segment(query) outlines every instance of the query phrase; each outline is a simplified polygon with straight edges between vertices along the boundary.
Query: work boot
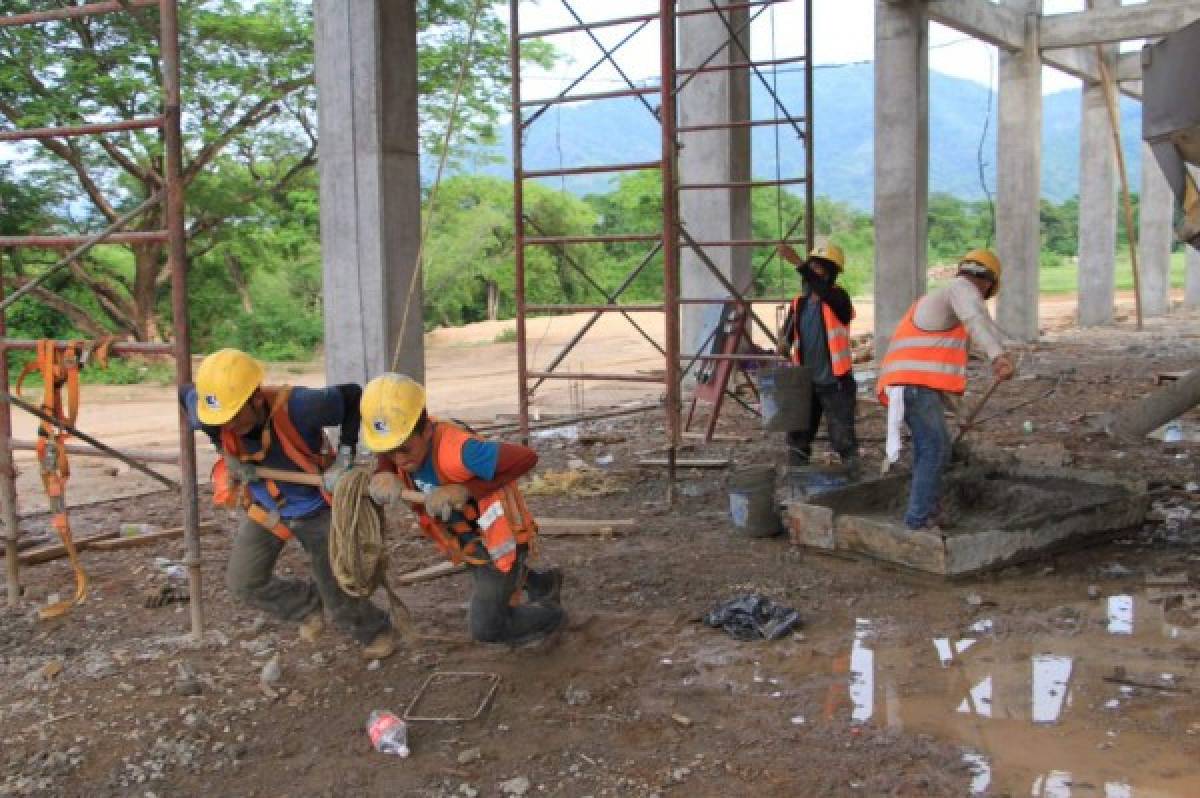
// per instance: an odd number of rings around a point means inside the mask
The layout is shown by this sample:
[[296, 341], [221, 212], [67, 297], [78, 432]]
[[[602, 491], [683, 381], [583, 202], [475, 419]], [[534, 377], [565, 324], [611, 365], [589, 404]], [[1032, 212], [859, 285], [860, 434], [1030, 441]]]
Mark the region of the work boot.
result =
[[547, 650], [556, 646], [560, 641], [566, 626], [567, 616], [566, 612], [560, 609], [558, 615], [548, 620], [543, 628], [532, 630], [521, 636], [504, 641], [512, 648], [523, 647], [535, 648], [539, 650]]
[[529, 582], [526, 587], [526, 593], [530, 602], [543, 602], [557, 605], [561, 604], [561, 591], [564, 578], [562, 570], [558, 568], [552, 568], [539, 573], [539, 580], [545, 583], [535, 590]]
[[299, 626], [299, 636], [302, 641], [308, 643], [313, 643], [322, 635], [325, 625], [324, 615], [322, 610], [317, 610], [302, 620]]
[[375, 660], [387, 658], [393, 654], [395, 650], [395, 644], [393, 631], [390, 628], [378, 634], [370, 643], [363, 646], [361, 652], [364, 659], [371, 660]]

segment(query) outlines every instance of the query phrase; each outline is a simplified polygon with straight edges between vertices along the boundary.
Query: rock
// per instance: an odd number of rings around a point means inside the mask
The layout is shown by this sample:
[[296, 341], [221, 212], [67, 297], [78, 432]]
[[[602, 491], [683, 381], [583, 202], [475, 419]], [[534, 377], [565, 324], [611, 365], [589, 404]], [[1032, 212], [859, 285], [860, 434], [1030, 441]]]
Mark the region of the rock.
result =
[[1094, 600], [1098, 599], [1101, 594], [1099, 587], [1095, 585], [1089, 585], [1087, 589], [1087, 594], [1089, 599]]
[[279, 654], [277, 652], [263, 667], [260, 674], [260, 682], [265, 686], [273, 686], [278, 683], [282, 676], [282, 671]]
[[460, 752], [457, 757], [457, 762], [460, 764], [468, 764], [480, 760], [482, 757], [481, 749], [477, 747], [473, 747]]
[[476, 798], [479, 794], [479, 790], [466, 783], [461, 783], [457, 792], [465, 798]]
[[983, 597], [976, 593], [970, 593], [965, 598], [965, 602], [972, 607], [981, 607], [984, 603]]
[[177, 677], [174, 686], [175, 691], [178, 695], [188, 697], [201, 695], [203, 691], [203, 687], [196, 675], [192, 667], [186, 662], [180, 662], [177, 667]]
[[40, 670], [42, 678], [46, 681], [51, 681], [61, 674], [64, 668], [63, 663], [58, 659], [47, 662]]
[[499, 784], [499, 788], [503, 794], [515, 796], [524, 796], [529, 790], [531, 786], [530, 780], [525, 777], [515, 777]]
[[373, 671], [378, 670], [381, 666], [381, 661], [378, 659], [373, 659], [367, 664], [366, 669], [369, 671]]
[[592, 698], [591, 693], [585, 688], [572, 686], [568, 686], [564, 692], [564, 700], [568, 705], [575, 706], [585, 705], [591, 702]]
[[685, 727], [691, 726], [693, 722], [689, 717], [678, 713], [673, 713], [671, 716], [672, 720], [679, 725]]

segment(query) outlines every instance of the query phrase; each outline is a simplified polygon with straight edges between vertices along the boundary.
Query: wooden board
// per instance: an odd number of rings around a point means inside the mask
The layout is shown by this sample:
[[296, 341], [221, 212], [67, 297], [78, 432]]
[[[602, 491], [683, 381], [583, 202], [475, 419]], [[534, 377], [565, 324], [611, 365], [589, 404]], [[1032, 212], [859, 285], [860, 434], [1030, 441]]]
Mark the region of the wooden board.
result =
[[465, 570], [466, 566], [462, 564], [455, 564], [447, 560], [422, 569], [404, 574], [395, 580], [395, 585], [402, 586], [432, 580], [453, 574]]
[[[93, 550], [110, 551], [149, 546], [162, 541], [182, 537], [184, 532], [183, 527], [176, 527], [135, 537], [125, 537], [101, 541], [88, 546]], [[200, 524], [199, 529], [201, 533], [218, 529], [219, 525], [214, 522]]]

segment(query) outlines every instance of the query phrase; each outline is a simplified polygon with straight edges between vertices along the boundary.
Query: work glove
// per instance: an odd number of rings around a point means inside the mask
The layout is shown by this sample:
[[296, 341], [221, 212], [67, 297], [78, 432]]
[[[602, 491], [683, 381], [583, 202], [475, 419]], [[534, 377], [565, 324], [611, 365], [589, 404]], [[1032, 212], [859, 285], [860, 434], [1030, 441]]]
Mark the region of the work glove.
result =
[[237, 458], [228, 454], [223, 454], [225, 462], [228, 476], [232, 481], [243, 484], [248, 484], [259, 480], [255, 464], [248, 462], [244, 462]]
[[334, 462], [324, 472], [322, 476], [323, 487], [326, 492], [332, 494], [339, 479], [353, 467], [355, 456], [355, 446], [348, 444], [341, 444], [338, 449]]
[[377, 505], [384, 507], [399, 502], [404, 486], [398, 475], [388, 472], [380, 472], [373, 475], [368, 484], [368, 492], [370, 497]]
[[425, 507], [430, 514], [439, 518], [444, 522], [449, 522], [455, 512], [464, 509], [470, 497], [469, 493], [464, 485], [456, 484], [437, 487], [426, 496]]

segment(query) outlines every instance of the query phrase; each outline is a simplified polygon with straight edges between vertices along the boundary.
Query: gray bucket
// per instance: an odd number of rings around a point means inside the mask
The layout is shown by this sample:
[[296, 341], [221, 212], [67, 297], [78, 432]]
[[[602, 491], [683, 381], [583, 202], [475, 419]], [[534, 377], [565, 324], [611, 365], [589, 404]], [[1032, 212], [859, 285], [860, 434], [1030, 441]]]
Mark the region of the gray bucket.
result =
[[763, 425], [767, 431], [785, 432], [809, 429], [811, 418], [811, 406], [812, 392], [809, 371], [801, 366], [784, 366], [760, 370], [759, 387]]
[[781, 520], [776, 508], [775, 487], [775, 466], [764, 465], [746, 467], [728, 478], [728, 491], [731, 520], [739, 533], [748, 537], [759, 538], [774, 537], [782, 532]]
[[811, 466], [789, 468], [787, 475], [789, 496], [793, 500], [802, 500], [845, 487], [851, 482], [843, 469], [827, 469]]

